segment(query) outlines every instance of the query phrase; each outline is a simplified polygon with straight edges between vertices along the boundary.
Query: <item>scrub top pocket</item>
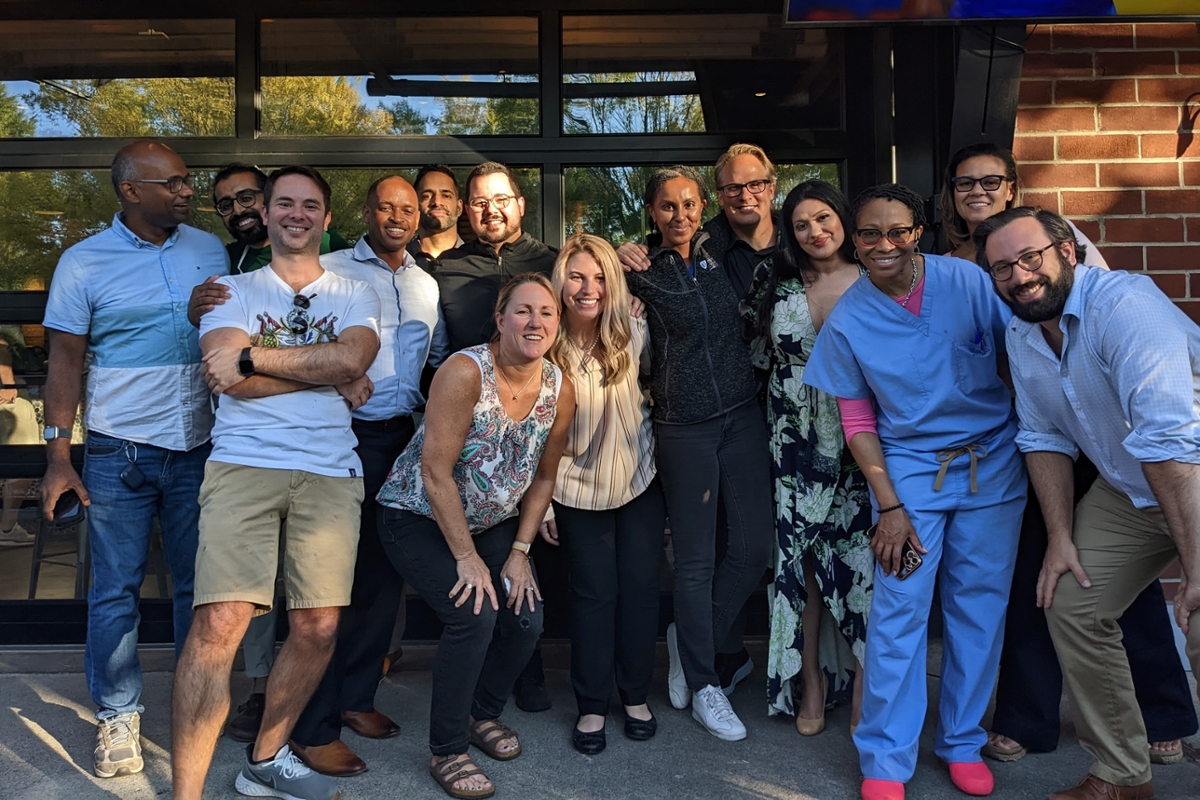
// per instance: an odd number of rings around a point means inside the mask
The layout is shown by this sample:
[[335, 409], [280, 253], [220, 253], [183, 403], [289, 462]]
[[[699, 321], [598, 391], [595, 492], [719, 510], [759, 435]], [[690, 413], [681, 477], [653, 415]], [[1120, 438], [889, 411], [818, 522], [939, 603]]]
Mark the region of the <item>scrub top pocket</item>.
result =
[[956, 380], [963, 393], [983, 392], [994, 388], [997, 380], [997, 370], [991, 332], [984, 331], [978, 334], [979, 341], [971, 343], [954, 341], [952, 355]]

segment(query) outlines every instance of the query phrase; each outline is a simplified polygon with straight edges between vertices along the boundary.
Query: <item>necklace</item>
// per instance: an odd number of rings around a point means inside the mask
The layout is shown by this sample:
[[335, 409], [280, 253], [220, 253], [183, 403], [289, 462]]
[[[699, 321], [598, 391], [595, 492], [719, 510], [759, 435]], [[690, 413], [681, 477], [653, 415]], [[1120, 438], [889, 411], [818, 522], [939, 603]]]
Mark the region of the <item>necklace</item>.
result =
[[585, 359], [591, 357], [592, 352], [598, 344], [600, 336], [600, 332], [598, 328], [590, 344], [586, 349], [576, 342], [572, 336], [567, 337], [570, 342], [582, 355]]
[[535, 370], [533, 373], [519, 391], [513, 392], [511, 384], [507, 378], [503, 365], [496, 364], [500, 367], [500, 373], [511, 395], [511, 399], [514, 400], [518, 399], [519, 395], [525, 391], [535, 377], [539, 374], [540, 370]]
[[905, 308], [910, 300], [915, 289], [917, 278], [917, 268], [914, 257], [910, 257], [910, 261], [912, 266], [912, 278], [908, 292], [900, 301], [901, 306]]

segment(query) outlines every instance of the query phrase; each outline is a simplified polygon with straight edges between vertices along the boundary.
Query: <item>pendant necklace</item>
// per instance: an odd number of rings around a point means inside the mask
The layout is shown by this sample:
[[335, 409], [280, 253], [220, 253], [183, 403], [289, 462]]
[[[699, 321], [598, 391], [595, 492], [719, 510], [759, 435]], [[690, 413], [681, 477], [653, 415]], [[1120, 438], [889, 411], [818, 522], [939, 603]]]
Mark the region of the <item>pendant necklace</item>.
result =
[[917, 268], [914, 257], [910, 257], [910, 261], [912, 266], [912, 278], [908, 292], [900, 301], [901, 306], [905, 308], [910, 300], [915, 289], [917, 281]]
[[525, 391], [535, 377], [539, 374], [540, 370], [535, 370], [534, 372], [518, 392], [513, 393], [512, 386], [505, 373], [503, 365], [498, 365], [500, 368], [500, 373], [511, 395], [511, 399], [514, 400], [518, 399], [519, 395]]
[[588, 358], [592, 358], [591, 354], [599, 342], [600, 333], [598, 328], [590, 344], [586, 349], [576, 342], [572, 336], [567, 337], [570, 342], [582, 355], [581, 362], [585, 362]]

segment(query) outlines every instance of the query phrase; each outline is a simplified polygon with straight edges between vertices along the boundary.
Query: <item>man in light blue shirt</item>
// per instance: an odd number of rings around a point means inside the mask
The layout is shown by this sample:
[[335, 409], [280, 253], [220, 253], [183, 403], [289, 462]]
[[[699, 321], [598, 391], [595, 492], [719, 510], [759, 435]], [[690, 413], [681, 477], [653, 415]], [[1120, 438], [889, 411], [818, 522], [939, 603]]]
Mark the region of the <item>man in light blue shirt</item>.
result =
[[[1137, 595], [1178, 557], [1184, 573], [1174, 605], [1175, 619], [1188, 638], [1188, 656], [1196, 673], [1200, 669], [1200, 331], [1147, 277], [1077, 265], [1075, 236], [1057, 214], [1030, 208], [1013, 208], [983, 222], [974, 234], [980, 265], [992, 275], [997, 293], [1015, 312], [1006, 337], [1020, 420], [1018, 440], [1045, 517], [1050, 542], [1037, 589], [1065, 675], [1076, 701], [1076, 726], [1082, 746], [1097, 759], [1088, 776], [1075, 788], [1051, 795], [1053, 800], [1105, 797], [1140, 800], [1154, 795], [1146, 733], [1116, 621]], [[1082, 451], [1098, 466], [1100, 476], [1074, 511], [1071, 461]]]
[[[137, 652], [138, 598], [146, 568], [153, 516], [159, 519], [164, 552], [173, 577], [174, 632], [177, 656], [192, 620], [193, 580], [198, 536], [199, 494], [213, 421], [209, 391], [201, 372], [198, 332], [187, 320], [188, 297], [196, 284], [228, 272], [228, 259], [218, 237], [183, 224], [191, 217], [192, 179], [180, 157], [164, 144], [140, 140], [122, 148], [112, 162], [112, 180], [122, 208], [108, 229], [82, 241], [62, 253], [51, 284], [44, 322], [49, 336], [50, 356], [45, 405], [48, 468], [42, 486], [42, 504], [49, 518], [60, 496], [73, 490], [90, 509], [88, 524], [92, 570], [85, 669], [99, 724], [94, 767], [98, 777], [132, 774], [144, 768], [139, 738], [142, 682]], [[85, 424], [88, 430], [82, 481], [70, 462], [70, 445], [86, 354], [90, 354]]]

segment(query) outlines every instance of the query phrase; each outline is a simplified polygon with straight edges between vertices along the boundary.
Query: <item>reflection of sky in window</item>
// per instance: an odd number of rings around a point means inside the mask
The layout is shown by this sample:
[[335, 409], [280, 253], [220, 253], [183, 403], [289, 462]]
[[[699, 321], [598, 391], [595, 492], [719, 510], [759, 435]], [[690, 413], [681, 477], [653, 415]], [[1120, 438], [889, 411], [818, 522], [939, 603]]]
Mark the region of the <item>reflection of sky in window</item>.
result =
[[23, 114], [32, 118], [35, 124], [35, 135], [39, 137], [66, 137], [75, 135], [76, 131], [68, 125], [64, 127], [63, 121], [45, 114], [35, 107], [31, 106], [22, 99], [22, 95], [38, 91], [42, 88], [39, 83], [32, 81], [4, 81], [3, 84], [9, 95], [15, 100], [16, 108]]

